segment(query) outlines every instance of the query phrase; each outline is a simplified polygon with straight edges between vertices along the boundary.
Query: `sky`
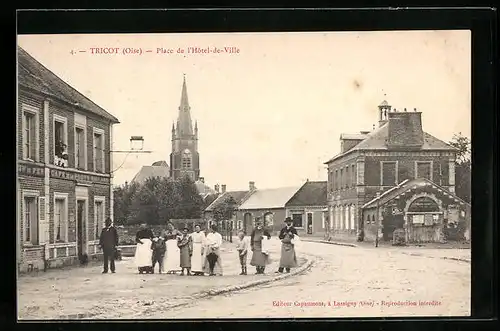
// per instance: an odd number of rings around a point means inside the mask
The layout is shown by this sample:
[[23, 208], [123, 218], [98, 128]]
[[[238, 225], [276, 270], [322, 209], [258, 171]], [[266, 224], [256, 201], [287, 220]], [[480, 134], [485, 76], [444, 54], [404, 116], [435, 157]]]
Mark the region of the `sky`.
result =
[[[198, 120], [201, 175], [208, 185], [226, 184], [228, 190], [247, 189], [249, 181], [255, 181], [257, 188], [268, 188], [300, 185], [306, 180], [326, 180], [327, 174], [323, 162], [340, 152], [340, 134], [371, 130], [378, 120], [378, 105], [385, 99], [395, 108], [422, 111], [423, 130], [447, 143], [456, 132], [471, 137], [471, 35], [469, 30], [428, 31], [262, 33], [144, 34], [18, 35], [18, 44], [51, 71], [120, 120], [120, 124], [114, 125], [112, 150], [130, 150], [130, 136], [144, 136], [144, 149], [152, 153], [130, 154], [113, 153], [114, 184], [119, 185], [131, 180], [141, 167], [159, 160], [170, 161], [172, 124], [177, 118], [183, 77], [185, 73], [193, 121]], [[187, 53], [187, 47], [216, 48], [232, 47], [239, 52], [201, 53]], [[119, 47], [119, 54], [92, 54], [91, 48]], [[139, 53], [123, 54], [125, 48], [143, 51]]]

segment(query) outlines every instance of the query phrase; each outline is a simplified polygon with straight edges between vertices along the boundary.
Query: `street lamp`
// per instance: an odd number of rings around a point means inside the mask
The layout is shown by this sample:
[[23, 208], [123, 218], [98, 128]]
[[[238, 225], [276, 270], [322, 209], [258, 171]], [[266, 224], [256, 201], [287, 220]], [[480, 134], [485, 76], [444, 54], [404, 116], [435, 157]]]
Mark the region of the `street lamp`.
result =
[[115, 153], [124, 153], [126, 154], [124, 159], [121, 165], [115, 169], [110, 172], [113, 173], [120, 169], [124, 164], [126, 162], [127, 158], [131, 153], [140, 154], [144, 153], [145, 154], [152, 153], [152, 151], [144, 150], [143, 149], [144, 144], [144, 140], [143, 136], [131, 136], [130, 139], [130, 150], [110, 150], [109, 152], [110, 154]]

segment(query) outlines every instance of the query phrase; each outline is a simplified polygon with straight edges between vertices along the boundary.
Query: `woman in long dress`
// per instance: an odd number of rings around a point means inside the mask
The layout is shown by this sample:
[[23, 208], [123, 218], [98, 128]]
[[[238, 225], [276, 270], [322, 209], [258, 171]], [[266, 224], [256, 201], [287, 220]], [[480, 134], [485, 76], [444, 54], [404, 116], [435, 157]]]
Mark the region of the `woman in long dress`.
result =
[[140, 229], [136, 235], [136, 242], [135, 263], [140, 274], [144, 272], [149, 273], [153, 273], [152, 260], [152, 250], [151, 248], [153, 236], [152, 230], [147, 228], [146, 224], [142, 224]]
[[205, 256], [203, 268], [205, 273], [207, 273], [211, 276], [215, 276], [217, 275], [222, 276], [222, 263], [220, 253], [220, 247], [222, 244], [222, 236], [217, 231], [217, 226], [212, 224], [210, 231], [206, 237], [205, 246]]
[[206, 239], [204, 232], [201, 231], [201, 227], [199, 225], [195, 225], [195, 231], [191, 235], [193, 246], [193, 253], [191, 259], [191, 270], [194, 275], [203, 275], [204, 273], [203, 269], [204, 255], [204, 247]]
[[169, 274], [173, 274], [181, 270], [180, 265], [180, 251], [177, 245], [177, 239], [179, 235], [178, 231], [174, 228], [172, 224], [168, 224], [167, 229], [164, 235], [166, 242], [167, 247], [164, 262], [164, 270]]
[[262, 242], [266, 236], [268, 241], [271, 236], [268, 231], [263, 228], [262, 220], [258, 219], [256, 221], [256, 228], [252, 232], [250, 241], [252, 253], [252, 258], [250, 264], [251, 265], [256, 267], [256, 274], [264, 274], [265, 269], [266, 265], [270, 264], [271, 262], [268, 254], [264, 254], [262, 250]]
[[188, 229], [187, 227], [183, 229], [182, 236], [177, 239], [177, 245], [180, 251], [180, 258], [181, 276], [184, 276], [184, 269], [188, 270], [187, 271], [187, 275], [190, 276], [191, 274], [191, 257], [193, 253], [193, 249], [192, 238], [188, 233]]

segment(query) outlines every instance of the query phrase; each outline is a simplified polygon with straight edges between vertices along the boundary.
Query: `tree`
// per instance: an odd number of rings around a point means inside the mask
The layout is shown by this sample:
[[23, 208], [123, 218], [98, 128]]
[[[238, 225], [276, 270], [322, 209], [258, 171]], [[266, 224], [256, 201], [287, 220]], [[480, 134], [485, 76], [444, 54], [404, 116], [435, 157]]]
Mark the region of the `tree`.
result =
[[139, 185], [135, 183], [129, 185], [127, 183], [121, 186], [115, 187], [113, 191], [114, 201], [113, 205], [114, 219], [115, 224], [125, 225], [130, 221], [131, 213], [131, 207], [134, 196], [139, 189]]
[[220, 203], [219, 203], [214, 207], [213, 212], [213, 217], [215, 221], [219, 224], [223, 221], [231, 219], [237, 209], [237, 203], [233, 197], [232, 196], [228, 196]]
[[455, 134], [449, 144], [457, 149], [457, 155], [455, 163], [455, 191], [456, 195], [465, 201], [471, 203], [471, 142], [469, 138], [464, 136], [460, 133], [457, 134]]
[[178, 188], [180, 195], [180, 202], [178, 205], [178, 209], [176, 214], [176, 218], [183, 219], [193, 219], [200, 218], [202, 214], [204, 208], [204, 203], [203, 199], [200, 195], [193, 180], [187, 176], [184, 176], [179, 179], [178, 184]]

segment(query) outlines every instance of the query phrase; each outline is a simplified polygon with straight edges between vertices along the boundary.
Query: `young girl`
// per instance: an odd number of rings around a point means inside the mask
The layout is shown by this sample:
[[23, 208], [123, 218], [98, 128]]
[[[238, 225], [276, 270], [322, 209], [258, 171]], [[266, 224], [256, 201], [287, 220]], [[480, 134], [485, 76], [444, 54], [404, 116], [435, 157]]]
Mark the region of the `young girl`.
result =
[[247, 255], [249, 246], [250, 246], [248, 238], [246, 238], [244, 233], [241, 229], [238, 233], [238, 236], [239, 240], [237, 244], [237, 249], [241, 266], [242, 271], [241, 271], [240, 275], [246, 275], [247, 273], [247, 269], [246, 265], [247, 261]]

